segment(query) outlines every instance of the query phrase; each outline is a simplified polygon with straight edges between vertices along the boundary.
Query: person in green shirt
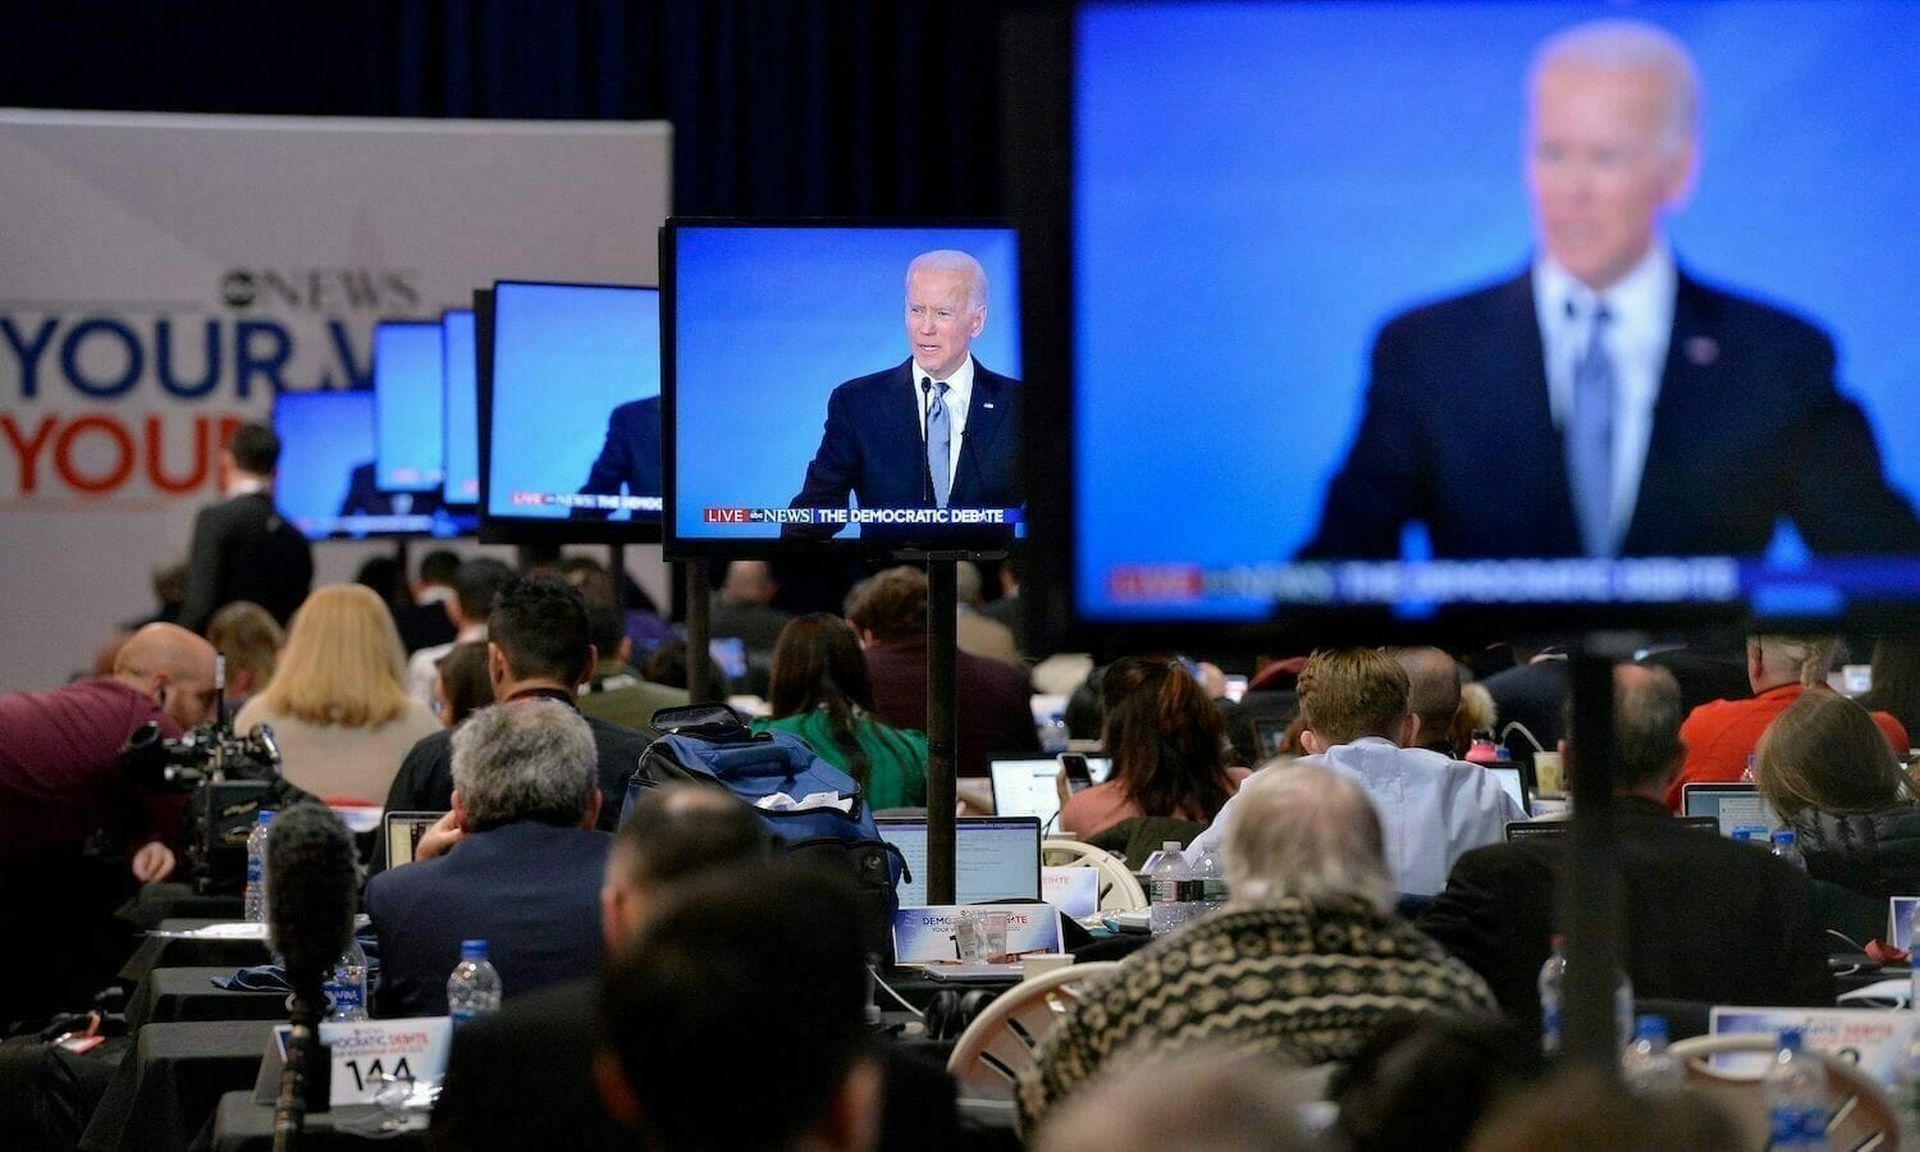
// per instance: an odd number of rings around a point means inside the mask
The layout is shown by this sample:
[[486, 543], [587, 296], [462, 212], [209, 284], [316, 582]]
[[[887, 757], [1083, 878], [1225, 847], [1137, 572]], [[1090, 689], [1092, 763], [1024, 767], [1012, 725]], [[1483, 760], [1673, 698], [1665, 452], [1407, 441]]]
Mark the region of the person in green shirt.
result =
[[841, 618], [824, 612], [795, 618], [784, 627], [774, 648], [770, 692], [772, 717], [754, 720], [754, 731], [780, 730], [801, 737], [817, 754], [855, 779], [861, 786], [870, 809], [925, 805], [928, 750], [923, 733], [893, 728], [871, 717], [873, 701], [865, 658], [853, 629]]

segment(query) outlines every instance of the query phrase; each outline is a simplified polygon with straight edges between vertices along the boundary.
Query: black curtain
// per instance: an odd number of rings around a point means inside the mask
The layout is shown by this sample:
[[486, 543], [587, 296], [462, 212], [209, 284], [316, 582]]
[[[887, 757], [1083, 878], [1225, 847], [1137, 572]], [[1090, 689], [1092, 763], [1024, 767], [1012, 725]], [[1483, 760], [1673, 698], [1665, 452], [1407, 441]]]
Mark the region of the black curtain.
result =
[[282, 114], [539, 119], [664, 119], [674, 124], [674, 211], [703, 215], [992, 216], [1000, 213], [997, 70], [998, 4], [809, 0], [297, 0], [291, 2], [156, 0], [56, 4], [17, 0], [0, 4], [0, 103], [19, 107]]

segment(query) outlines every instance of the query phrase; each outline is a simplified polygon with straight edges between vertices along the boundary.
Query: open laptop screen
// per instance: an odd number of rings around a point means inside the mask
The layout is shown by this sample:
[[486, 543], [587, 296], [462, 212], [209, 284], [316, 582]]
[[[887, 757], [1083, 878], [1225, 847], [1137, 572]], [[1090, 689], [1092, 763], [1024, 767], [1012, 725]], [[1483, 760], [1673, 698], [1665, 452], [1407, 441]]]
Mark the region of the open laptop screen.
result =
[[[1057, 757], [997, 756], [990, 759], [989, 768], [993, 791], [995, 813], [1004, 816], [1031, 816], [1040, 820], [1044, 830], [1050, 830], [1060, 808], [1056, 781], [1062, 765]], [[1096, 783], [1104, 782], [1111, 771], [1111, 759], [1089, 755], [1086, 759], [1092, 780]]]
[[[1041, 821], [1031, 817], [957, 817], [955, 835], [955, 899], [959, 903], [1039, 899], [1041, 891], [1040, 866]], [[912, 879], [902, 879], [897, 892], [901, 906], [926, 905], [927, 820], [923, 817], [887, 817], [877, 820], [879, 835], [902, 851]]]
[[1745, 826], [1764, 827], [1769, 834], [1784, 826], [1767, 801], [1758, 794], [1757, 786], [1747, 783], [1694, 783], [1682, 785], [1682, 815], [1689, 817], [1712, 817], [1718, 821], [1721, 835], [1731, 836], [1736, 828]]

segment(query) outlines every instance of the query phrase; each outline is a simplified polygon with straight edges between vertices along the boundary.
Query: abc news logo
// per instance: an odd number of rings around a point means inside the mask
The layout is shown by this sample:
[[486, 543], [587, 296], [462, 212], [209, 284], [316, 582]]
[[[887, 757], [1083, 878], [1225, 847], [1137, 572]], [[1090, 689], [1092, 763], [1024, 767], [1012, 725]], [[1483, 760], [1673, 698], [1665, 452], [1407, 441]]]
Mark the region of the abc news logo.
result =
[[375, 313], [405, 311], [417, 307], [421, 301], [417, 270], [368, 268], [232, 268], [222, 276], [219, 287], [221, 299], [238, 312], [252, 309], [305, 311], [319, 313], [364, 312]]

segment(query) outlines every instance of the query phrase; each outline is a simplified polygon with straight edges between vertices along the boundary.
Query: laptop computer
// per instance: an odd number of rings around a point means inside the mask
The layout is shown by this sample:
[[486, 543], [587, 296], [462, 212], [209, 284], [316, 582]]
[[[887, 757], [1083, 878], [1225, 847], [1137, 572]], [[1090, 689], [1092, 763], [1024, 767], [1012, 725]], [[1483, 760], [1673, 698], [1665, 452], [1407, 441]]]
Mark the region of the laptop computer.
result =
[[414, 861], [417, 844], [426, 830], [445, 816], [446, 812], [388, 812], [383, 819], [389, 869]]
[[1682, 815], [1689, 817], [1711, 817], [1717, 820], [1721, 835], [1731, 836], [1736, 828], [1744, 826], [1763, 826], [1769, 834], [1785, 826], [1751, 782], [1730, 783], [1687, 783], [1682, 786]]
[[1486, 769], [1493, 774], [1500, 783], [1502, 788], [1519, 806], [1521, 811], [1530, 815], [1532, 811], [1531, 797], [1525, 783], [1520, 767], [1516, 765], [1490, 765]]
[[[1031, 816], [1040, 820], [1044, 829], [1050, 830], [1060, 807], [1056, 781], [1062, 765], [1057, 757], [1037, 757], [1029, 755], [1011, 754], [989, 758], [989, 770], [996, 814], [1007, 816]], [[1104, 782], [1111, 773], [1111, 759], [1104, 757], [1086, 756], [1088, 769], [1094, 783]]]
[[[994, 816], [955, 818], [955, 901], [960, 904], [1041, 899], [1041, 821], [1033, 817]], [[897, 890], [901, 906], [927, 905], [927, 819], [923, 816], [888, 816], [875, 819], [880, 836], [901, 851], [912, 878], [903, 877]]]

